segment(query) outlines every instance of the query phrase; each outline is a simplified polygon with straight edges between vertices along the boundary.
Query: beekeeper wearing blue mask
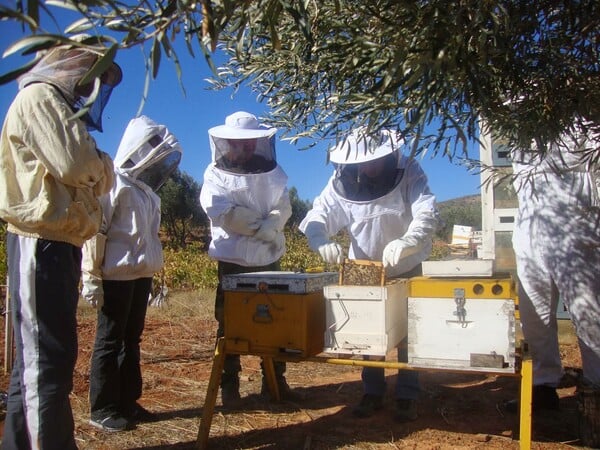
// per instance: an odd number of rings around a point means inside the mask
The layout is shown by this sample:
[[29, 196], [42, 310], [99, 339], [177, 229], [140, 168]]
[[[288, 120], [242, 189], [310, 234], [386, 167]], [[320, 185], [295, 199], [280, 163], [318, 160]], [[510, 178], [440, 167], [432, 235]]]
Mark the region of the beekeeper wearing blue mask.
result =
[[11, 378], [2, 446], [7, 449], [58, 448], [68, 450], [77, 448], [73, 434], [74, 426], [69, 397], [77, 352], [76, 316], [81, 263], [81, 248], [85, 240], [97, 234], [101, 221], [101, 207], [97, 197], [110, 191], [114, 180], [112, 160], [109, 155], [99, 150], [88, 130], [89, 123], [100, 130], [102, 107], [95, 107], [79, 118], [76, 113], [83, 113], [81, 99], [87, 97], [90, 102], [99, 85], [106, 86], [102, 100], [121, 80], [121, 69], [114, 63], [94, 78], [87, 74], [107, 49], [101, 45], [81, 48], [74, 45], [57, 46], [45, 51], [37, 63], [19, 78], [19, 90], [6, 114], [0, 138], [0, 217], [8, 223], [7, 250], [10, 297], [15, 340], [15, 359]]
[[[432, 239], [437, 223], [435, 199], [428, 186], [427, 178], [417, 161], [402, 154], [403, 141], [395, 132], [387, 130], [370, 133], [363, 126], [353, 131], [330, 152], [330, 158], [335, 170], [324, 189], [314, 201], [313, 206], [301, 223], [299, 228], [307, 237], [311, 249], [319, 253], [326, 263], [341, 263], [345, 256], [344, 249], [330, 238], [343, 229], [347, 230], [350, 238], [349, 258], [376, 261], [382, 261], [388, 277], [408, 277], [420, 274], [420, 263], [428, 257], [432, 248]], [[364, 393], [363, 398], [353, 411], [356, 417], [368, 417], [383, 407], [383, 397], [387, 387], [383, 368], [363, 367], [362, 374]], [[399, 421], [413, 420], [417, 418], [416, 402], [419, 392], [417, 372], [404, 370], [398, 372], [395, 394], [395, 419]], [[407, 361], [407, 348], [402, 343], [398, 349], [398, 361]]]

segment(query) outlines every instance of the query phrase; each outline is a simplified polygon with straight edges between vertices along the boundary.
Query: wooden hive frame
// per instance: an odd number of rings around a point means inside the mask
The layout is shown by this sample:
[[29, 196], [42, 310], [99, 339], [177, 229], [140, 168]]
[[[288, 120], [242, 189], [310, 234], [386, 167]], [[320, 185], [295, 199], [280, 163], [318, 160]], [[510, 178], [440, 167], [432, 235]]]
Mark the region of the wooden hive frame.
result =
[[372, 285], [385, 286], [385, 271], [382, 262], [365, 260], [352, 260], [346, 258], [342, 264], [339, 276], [339, 285]]

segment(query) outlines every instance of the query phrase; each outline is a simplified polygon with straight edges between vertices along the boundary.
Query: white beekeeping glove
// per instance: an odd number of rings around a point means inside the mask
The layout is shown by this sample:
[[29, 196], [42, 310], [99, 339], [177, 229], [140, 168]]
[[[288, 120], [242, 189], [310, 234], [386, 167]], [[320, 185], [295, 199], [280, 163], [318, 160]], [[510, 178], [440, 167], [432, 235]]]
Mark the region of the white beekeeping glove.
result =
[[341, 264], [344, 256], [342, 247], [338, 244], [328, 239], [324, 223], [312, 222], [307, 225], [305, 233], [308, 240], [309, 245], [312, 250], [317, 251], [325, 262], [329, 264]]
[[420, 246], [415, 240], [408, 237], [394, 240], [388, 243], [384, 249], [383, 254], [382, 261], [387, 274], [399, 275], [408, 271], [414, 267], [414, 261], [407, 258], [416, 253], [420, 250]]
[[343, 259], [343, 251], [342, 247], [338, 244], [332, 241], [325, 243], [318, 247], [318, 251], [321, 256], [326, 263], [333, 264], [341, 264]]
[[263, 241], [268, 242], [273, 242], [277, 240], [277, 235], [283, 231], [283, 227], [281, 223], [281, 213], [277, 210], [273, 210], [262, 222], [259, 229], [255, 234], [254, 237]]
[[235, 206], [226, 213], [223, 220], [224, 228], [227, 232], [231, 231], [235, 233], [247, 236], [253, 236], [259, 228], [261, 224], [262, 219], [259, 213], [242, 206]]
[[89, 303], [96, 308], [101, 308], [104, 301], [104, 296], [102, 282], [102, 277], [101, 268], [104, 257], [106, 240], [106, 234], [98, 233], [84, 243], [82, 251], [82, 297]]

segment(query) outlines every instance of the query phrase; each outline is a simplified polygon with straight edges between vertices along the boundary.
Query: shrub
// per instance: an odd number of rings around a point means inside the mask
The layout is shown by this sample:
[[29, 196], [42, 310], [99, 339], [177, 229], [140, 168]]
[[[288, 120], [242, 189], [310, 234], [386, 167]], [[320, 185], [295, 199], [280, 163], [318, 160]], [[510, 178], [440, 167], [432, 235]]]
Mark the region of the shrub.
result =
[[[156, 283], [165, 284], [168, 288], [176, 290], [199, 289], [214, 289], [217, 285], [217, 262], [211, 259], [203, 248], [202, 242], [192, 242], [185, 248], [175, 249], [165, 246], [164, 251], [164, 266], [162, 272], [156, 275]], [[286, 230], [286, 251], [281, 261], [281, 270], [301, 272], [317, 268], [329, 271], [337, 271], [339, 266], [325, 264], [318, 253], [314, 252], [309, 248], [306, 237], [300, 232], [293, 230]], [[0, 284], [4, 284], [7, 276], [6, 247], [6, 223], [0, 222], [0, 230], [2, 234], [0, 241]], [[441, 259], [447, 255], [448, 249], [445, 242], [435, 240], [430, 260]], [[348, 237], [344, 232], [333, 238], [346, 249], [348, 248]]]
[[311, 250], [308, 245], [306, 237], [298, 231], [290, 231], [286, 230], [286, 251], [281, 261], [281, 266], [282, 270], [301, 272], [305, 271], [308, 269], [323, 268], [325, 271], [325, 266], [323, 261], [318, 253]]
[[184, 248], [175, 249], [167, 248], [164, 249], [164, 259], [165, 261], [162, 273], [158, 277], [163, 279], [164, 283], [171, 289], [194, 289], [205, 288], [212, 289], [217, 287], [217, 263], [209, 257], [206, 251], [202, 249], [202, 243], [192, 243]]
[[[201, 243], [195, 242], [189, 244], [186, 248], [174, 249], [165, 246], [164, 251], [164, 267], [162, 272], [156, 276], [156, 282], [165, 284], [169, 289], [215, 289], [218, 283], [217, 274], [217, 262], [211, 259], [203, 248]], [[300, 272], [315, 268], [320, 268], [333, 271], [337, 270], [337, 266], [325, 267], [323, 262], [318, 253], [312, 251], [309, 247], [305, 236], [297, 231], [286, 230], [286, 251], [281, 261], [281, 270]], [[343, 244], [343, 237], [335, 238]]]

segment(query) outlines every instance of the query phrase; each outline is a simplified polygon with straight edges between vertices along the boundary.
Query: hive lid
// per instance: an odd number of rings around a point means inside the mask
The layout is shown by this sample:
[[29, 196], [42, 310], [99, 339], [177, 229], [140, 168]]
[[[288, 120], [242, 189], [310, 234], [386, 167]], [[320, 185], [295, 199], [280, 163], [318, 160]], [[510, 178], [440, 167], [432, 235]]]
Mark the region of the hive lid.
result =
[[494, 272], [494, 261], [490, 259], [448, 259], [450, 260], [432, 261], [424, 261], [422, 264], [422, 271], [424, 276], [441, 277], [491, 277]]
[[308, 273], [285, 271], [263, 271], [258, 272], [235, 274], [227, 275], [223, 277], [222, 284], [224, 290], [235, 291], [265, 292], [274, 293], [291, 293], [293, 294], [315, 292], [321, 290], [325, 285], [332, 284], [337, 284], [339, 276], [337, 272], [330, 272]]

